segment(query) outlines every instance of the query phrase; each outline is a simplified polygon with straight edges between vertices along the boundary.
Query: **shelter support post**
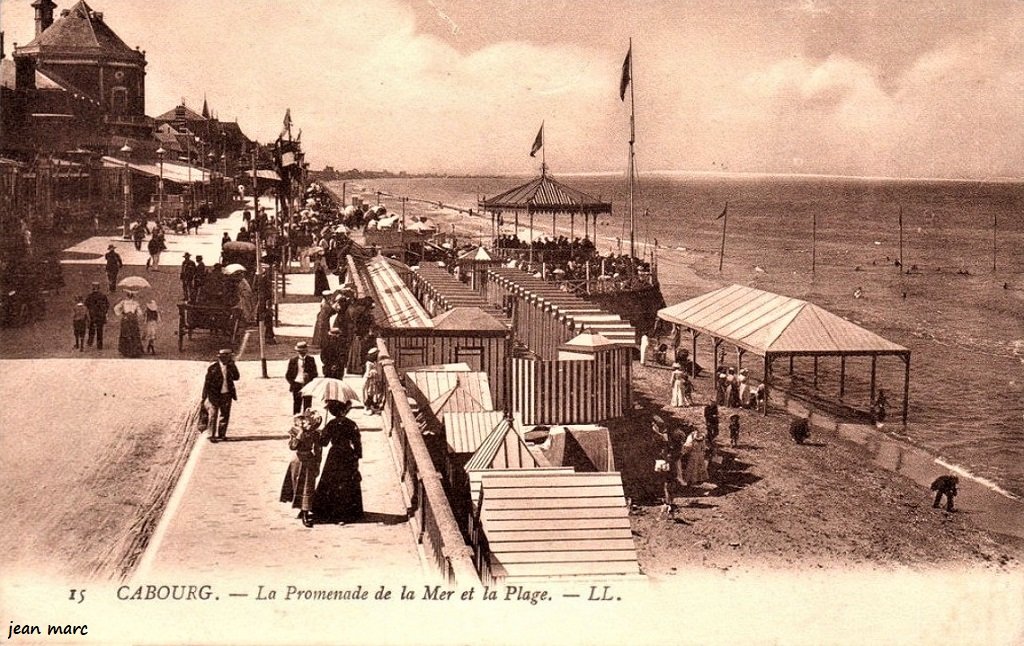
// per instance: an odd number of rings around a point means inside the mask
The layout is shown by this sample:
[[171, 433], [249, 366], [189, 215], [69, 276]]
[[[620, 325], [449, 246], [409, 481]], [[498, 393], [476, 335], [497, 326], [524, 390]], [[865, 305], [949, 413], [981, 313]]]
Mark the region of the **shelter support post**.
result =
[[771, 362], [770, 357], [766, 354], [763, 359], [763, 376], [764, 394], [762, 404], [762, 412], [763, 416], [767, 416], [768, 408], [768, 401], [770, 389], [771, 375]]
[[840, 376], [839, 399], [841, 401], [843, 401], [845, 393], [845, 385], [846, 363], [846, 357], [841, 355], [840, 360]]
[[903, 357], [905, 364], [905, 371], [903, 395], [902, 420], [904, 427], [907, 423], [909, 399], [910, 371], [910, 354], [908, 351]]
[[690, 328], [691, 338], [691, 376], [696, 377], [697, 375], [697, 340], [698, 334], [695, 329]]
[[818, 366], [819, 360], [818, 356], [813, 356], [813, 388], [816, 390], [818, 386]]
[[875, 401], [876, 383], [876, 370], [877, 356], [872, 354], [871, 359], [870, 382], [870, 403], [873, 407]]
[[570, 215], [570, 234], [569, 238], [570, 242], [573, 240], [574, 234], [574, 230], [575, 214], [573, 211]]
[[736, 368], [738, 373], [742, 368], [742, 361], [745, 351], [737, 346], [736, 350], [737, 364]]
[[789, 355], [789, 375], [793, 375], [794, 365], [794, 357], [793, 355]]
[[556, 223], [556, 217], [555, 213], [552, 213], [552, 238], [557, 238]]

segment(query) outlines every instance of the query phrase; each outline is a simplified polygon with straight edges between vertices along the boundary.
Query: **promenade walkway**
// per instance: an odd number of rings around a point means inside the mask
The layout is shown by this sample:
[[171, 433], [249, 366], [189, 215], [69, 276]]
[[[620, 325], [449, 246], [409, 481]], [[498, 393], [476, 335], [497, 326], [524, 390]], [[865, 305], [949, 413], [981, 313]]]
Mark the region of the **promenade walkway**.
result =
[[[417, 543], [407, 520], [400, 483], [379, 416], [366, 415], [361, 407], [349, 414], [361, 430], [364, 456], [361, 465], [365, 520], [359, 523], [304, 528], [290, 505], [279, 502], [280, 489], [289, 462], [295, 454], [287, 448], [292, 402], [284, 377], [290, 337], [309, 338], [319, 305], [312, 294], [313, 274], [292, 274], [287, 277], [289, 295], [303, 295], [302, 301], [281, 304], [281, 324], [276, 331], [283, 345], [273, 346], [266, 379], [261, 378], [255, 329], [250, 332], [237, 358], [241, 379], [226, 442], [213, 444], [199, 436], [179, 481], [133, 578], [142, 582], [190, 577], [194, 580], [281, 580], [285, 578], [313, 581], [320, 577], [336, 582], [345, 579], [366, 583], [397, 577], [410, 582], [425, 580]], [[227, 231], [233, 238], [243, 224], [241, 208], [213, 224], [204, 224], [197, 235], [168, 235], [168, 250], [162, 256], [161, 271], [177, 273], [184, 252], [204, 256], [209, 267], [219, 258], [221, 234]], [[136, 252], [131, 242], [97, 235], [67, 250], [85, 256], [63, 261], [68, 264], [101, 264], [108, 244], [114, 243], [128, 266], [145, 265], [146, 250]], [[172, 361], [181, 359], [172, 351], [153, 359]], [[349, 377], [356, 392], [361, 392], [363, 380]], [[262, 205], [273, 211], [273, 200], [261, 200]], [[146, 388], [160, 388], [155, 378]], [[140, 273], [132, 268], [121, 274]]]

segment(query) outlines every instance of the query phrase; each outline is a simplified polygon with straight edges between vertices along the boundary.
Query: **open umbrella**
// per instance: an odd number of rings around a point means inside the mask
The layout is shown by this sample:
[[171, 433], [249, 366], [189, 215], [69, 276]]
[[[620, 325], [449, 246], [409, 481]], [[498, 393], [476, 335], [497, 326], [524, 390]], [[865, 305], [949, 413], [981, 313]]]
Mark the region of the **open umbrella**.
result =
[[303, 395], [308, 396], [325, 401], [334, 400], [341, 401], [358, 400], [359, 397], [354, 388], [346, 382], [340, 379], [323, 377], [319, 377], [314, 379], [303, 387], [301, 391]]
[[144, 278], [136, 276], [129, 276], [118, 282], [117, 287], [121, 289], [136, 290], [146, 289], [151, 287], [150, 283]]
[[323, 377], [319, 377], [312, 380], [301, 389], [301, 394], [307, 396], [324, 401], [334, 400], [341, 401], [360, 400], [354, 388], [344, 381], [340, 379]]
[[245, 272], [247, 267], [237, 263], [233, 263], [223, 267], [222, 272], [227, 275], [232, 275]]

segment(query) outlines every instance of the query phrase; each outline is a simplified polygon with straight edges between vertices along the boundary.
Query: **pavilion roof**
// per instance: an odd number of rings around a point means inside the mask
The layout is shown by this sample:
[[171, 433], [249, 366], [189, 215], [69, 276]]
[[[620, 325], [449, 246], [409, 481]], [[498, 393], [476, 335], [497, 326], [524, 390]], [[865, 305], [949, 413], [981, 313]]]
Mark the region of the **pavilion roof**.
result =
[[611, 203], [601, 201], [583, 192], [559, 182], [549, 175], [545, 173], [538, 177], [498, 195], [480, 202], [480, 208], [491, 211], [525, 211], [535, 213], [560, 213], [611, 214], [612, 209]]

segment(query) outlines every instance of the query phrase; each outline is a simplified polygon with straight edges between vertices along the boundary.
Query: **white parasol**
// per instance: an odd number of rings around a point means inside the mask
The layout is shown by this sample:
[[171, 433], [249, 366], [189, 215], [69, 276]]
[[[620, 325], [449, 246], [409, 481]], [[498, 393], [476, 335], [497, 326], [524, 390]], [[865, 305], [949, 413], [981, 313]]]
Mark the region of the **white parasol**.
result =
[[246, 269], [243, 265], [236, 263], [232, 263], [222, 268], [222, 272], [226, 275], [232, 275], [240, 273], [244, 273]]
[[340, 379], [323, 377], [319, 377], [312, 380], [301, 389], [301, 394], [307, 396], [324, 401], [328, 401], [332, 400], [343, 401], [360, 400], [354, 388], [344, 381]]
[[144, 278], [136, 276], [129, 276], [118, 282], [117, 287], [121, 289], [132, 290], [137, 290], [146, 289], [151, 287], [150, 283]]

